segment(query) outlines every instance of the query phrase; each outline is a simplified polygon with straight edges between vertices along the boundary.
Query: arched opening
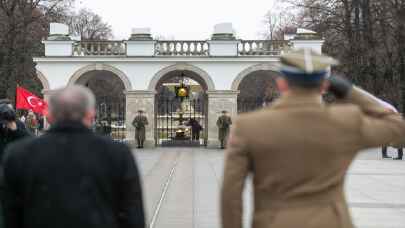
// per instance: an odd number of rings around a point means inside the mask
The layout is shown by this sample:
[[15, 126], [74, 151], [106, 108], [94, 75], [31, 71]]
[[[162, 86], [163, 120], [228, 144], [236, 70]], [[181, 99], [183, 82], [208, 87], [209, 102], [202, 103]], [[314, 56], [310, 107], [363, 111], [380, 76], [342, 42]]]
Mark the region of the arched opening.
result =
[[237, 88], [240, 92], [238, 96], [238, 113], [241, 113], [254, 111], [269, 105], [279, 96], [276, 86], [275, 82], [275, 78], [278, 74], [277, 72], [269, 70], [259, 70], [246, 74], [240, 82]]
[[49, 83], [45, 77], [41, 72], [37, 71], [32, 74], [28, 76], [23, 80], [19, 82], [17, 82], [19, 86], [23, 87], [33, 93], [39, 97], [43, 98], [43, 91], [45, 90], [49, 90]]
[[156, 90], [155, 107], [155, 141], [157, 146], [205, 146], [207, 143], [207, 107], [208, 107], [206, 90], [208, 90], [208, 86], [204, 79], [196, 72], [188, 70], [173, 70], [165, 74], [158, 80], [154, 89]]
[[39, 71], [37, 69], [36, 74], [36, 75], [35, 79], [36, 83], [40, 84], [39, 88], [41, 89], [41, 93], [43, 90], [50, 90], [50, 87], [49, 82], [45, 76]]
[[101, 134], [110, 136], [115, 140], [124, 140], [126, 136], [125, 122], [126, 110], [125, 96], [124, 92], [126, 88], [124, 83], [119, 76], [112, 72], [104, 70], [93, 70], [84, 73], [77, 78], [73, 83], [83, 85], [92, 90], [96, 98], [96, 116], [94, 128], [95, 131]]

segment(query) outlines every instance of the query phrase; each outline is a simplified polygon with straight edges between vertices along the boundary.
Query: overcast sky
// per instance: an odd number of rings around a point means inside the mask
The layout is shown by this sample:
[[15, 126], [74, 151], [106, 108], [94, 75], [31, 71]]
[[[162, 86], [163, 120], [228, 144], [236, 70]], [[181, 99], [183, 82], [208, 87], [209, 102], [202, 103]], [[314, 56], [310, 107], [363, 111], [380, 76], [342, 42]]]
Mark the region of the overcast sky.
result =
[[208, 39], [212, 33], [214, 24], [225, 22], [232, 22], [238, 37], [245, 39], [256, 39], [260, 37], [260, 33], [263, 29], [263, 18], [266, 13], [273, 5], [273, 0], [251, 0], [247, 1], [227, 0], [76, 0], [76, 4], [77, 8], [88, 8], [101, 15], [103, 19], [111, 25], [116, 39], [127, 39], [131, 32], [131, 28], [142, 27], [151, 27], [153, 36], [162, 35], [168, 38], [173, 37], [176, 39]]

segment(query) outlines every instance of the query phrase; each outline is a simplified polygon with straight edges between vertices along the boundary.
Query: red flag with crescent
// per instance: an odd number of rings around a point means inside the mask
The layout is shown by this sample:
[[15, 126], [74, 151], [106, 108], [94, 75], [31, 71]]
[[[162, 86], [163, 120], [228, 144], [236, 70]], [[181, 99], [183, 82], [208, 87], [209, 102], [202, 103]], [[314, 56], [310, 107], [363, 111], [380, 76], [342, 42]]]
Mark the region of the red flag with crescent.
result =
[[46, 102], [32, 93], [25, 89], [21, 87], [17, 87], [16, 96], [16, 109], [32, 110], [35, 114], [36, 113], [43, 115], [46, 115], [47, 113], [48, 106]]

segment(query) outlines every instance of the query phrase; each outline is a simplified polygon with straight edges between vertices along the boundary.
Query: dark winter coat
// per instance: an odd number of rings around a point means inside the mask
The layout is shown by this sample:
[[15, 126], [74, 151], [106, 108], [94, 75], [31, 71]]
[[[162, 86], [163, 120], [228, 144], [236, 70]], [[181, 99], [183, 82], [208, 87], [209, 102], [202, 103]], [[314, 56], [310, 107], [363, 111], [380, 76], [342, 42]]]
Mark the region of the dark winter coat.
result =
[[[17, 128], [15, 131], [5, 130], [0, 130], [0, 203], [1, 205], [1, 199], [3, 199], [3, 187], [4, 189], [3, 171], [2, 162], [5, 148], [10, 144], [27, 136], [29, 136], [29, 134], [25, 126], [21, 121], [17, 120], [16, 122]], [[3, 213], [0, 213], [0, 224], [0, 228], [4, 228], [3, 222], [4, 224], [3, 217]], [[0, 212], [2, 207], [0, 205]]]
[[0, 161], [1, 161], [3, 157], [4, 151], [7, 145], [15, 141], [23, 138], [24, 137], [29, 136], [29, 134], [25, 126], [21, 121], [17, 120], [16, 123], [17, 127], [16, 131], [7, 130], [5, 131], [1, 131], [0, 129]]
[[36, 139], [29, 139], [11, 146], [7, 149], [4, 160], [5, 192], [4, 209], [6, 228], [12, 228], [130, 228], [144, 228], [145, 226], [141, 187], [138, 171], [134, 158], [127, 146], [96, 135], [79, 123], [64, 123], [53, 126], [48, 133]]

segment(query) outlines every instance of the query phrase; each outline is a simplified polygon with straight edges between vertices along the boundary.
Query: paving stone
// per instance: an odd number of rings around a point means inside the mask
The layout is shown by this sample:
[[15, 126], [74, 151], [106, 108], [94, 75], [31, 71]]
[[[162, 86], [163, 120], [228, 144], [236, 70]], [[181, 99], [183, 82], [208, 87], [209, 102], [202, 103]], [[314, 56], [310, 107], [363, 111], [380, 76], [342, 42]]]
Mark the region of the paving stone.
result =
[[[224, 154], [222, 150], [210, 150], [199, 148], [157, 148], [153, 150], [139, 150], [135, 152], [143, 179], [148, 219], [149, 223], [159, 208], [156, 220], [149, 228], [220, 228], [219, 194], [222, 180]], [[355, 225], [359, 228], [405, 228], [405, 161], [395, 161], [388, 159], [382, 159], [380, 149], [370, 149], [360, 154], [351, 166], [347, 176], [345, 191]], [[244, 192], [244, 227], [249, 227], [253, 207], [252, 200], [252, 187], [249, 181]], [[388, 154], [396, 155], [395, 150], [391, 147]], [[161, 200], [160, 208], [157, 207]]]

